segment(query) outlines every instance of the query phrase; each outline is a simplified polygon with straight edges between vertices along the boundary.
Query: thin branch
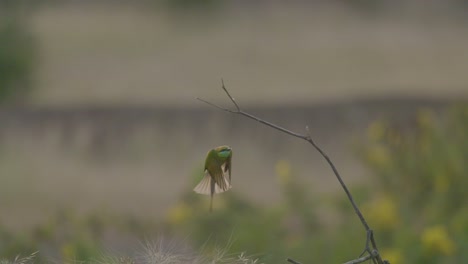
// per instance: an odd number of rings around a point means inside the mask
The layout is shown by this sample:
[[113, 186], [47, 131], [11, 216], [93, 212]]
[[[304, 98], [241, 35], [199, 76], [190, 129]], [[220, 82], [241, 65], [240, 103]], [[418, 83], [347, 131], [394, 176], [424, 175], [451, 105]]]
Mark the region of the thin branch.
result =
[[301, 264], [301, 263], [294, 260], [290, 258], [287, 258], [286, 261], [287, 261], [294, 264]]
[[222, 78], [221, 80], [222, 84], [222, 88], [225, 92], [227, 95], [231, 100], [236, 107], [237, 111], [240, 111], [240, 108], [233, 97], [230, 94], [226, 88], [224, 84], [224, 80]]
[[362, 263], [373, 258], [373, 256], [371, 255], [366, 255], [366, 256], [350, 261], [349, 261], [343, 264], [355, 264]]
[[[262, 119], [243, 111], [229, 92], [225, 86], [222, 79], [222, 88], [234, 105], [236, 109], [234, 110], [222, 107], [197, 97], [197, 99], [211, 106], [230, 113], [241, 115], [289, 135], [307, 141], [319, 152], [329, 165], [346, 194], [348, 199], [352, 205], [355, 212], [366, 231], [367, 235], [366, 245], [364, 252], [370, 253], [370, 258], [376, 263], [381, 264], [385, 263], [381, 258], [378, 252], [376, 243], [374, 239], [373, 232], [359, 209], [353, 197], [332, 161], [328, 156], [313, 140], [308, 127], [306, 129], [307, 134], [305, 135], [297, 133]], [[294, 263], [299, 263], [292, 260], [288, 259], [289, 262]], [[376, 255], [371, 253], [376, 252]]]
[[[336, 177], [346, 194], [349, 200], [353, 207], [355, 212], [359, 218], [367, 233], [370, 231], [369, 225], [360, 211], [356, 203], [355, 202], [353, 197], [343, 180], [335, 166], [331, 160], [325, 152], [314, 142], [309, 134], [306, 140], [320, 153], [327, 162], [333, 171]], [[371, 236], [371, 240], [373, 240], [373, 236]], [[306, 130], [308, 130], [308, 127], [306, 127]]]
[[[299, 134], [286, 129], [274, 124], [259, 118], [250, 114], [239, 109], [235, 110], [233, 110], [219, 106], [213, 103], [207, 101], [203, 99], [197, 97], [196, 99], [214, 107], [230, 113], [242, 115], [254, 120], [263, 124], [271, 127], [282, 132], [301, 139], [309, 141], [309, 137], [308, 136]], [[226, 88], [223, 87], [223, 88], [233, 102], [235, 103], [234, 99], [230, 96]], [[236, 107], [238, 107], [237, 105], [236, 103]]]
[[229, 109], [224, 108], [213, 103], [207, 101], [203, 99], [197, 97], [196, 99], [201, 101], [207, 104], [222, 110], [232, 113], [238, 113], [236, 112], [235, 112]]

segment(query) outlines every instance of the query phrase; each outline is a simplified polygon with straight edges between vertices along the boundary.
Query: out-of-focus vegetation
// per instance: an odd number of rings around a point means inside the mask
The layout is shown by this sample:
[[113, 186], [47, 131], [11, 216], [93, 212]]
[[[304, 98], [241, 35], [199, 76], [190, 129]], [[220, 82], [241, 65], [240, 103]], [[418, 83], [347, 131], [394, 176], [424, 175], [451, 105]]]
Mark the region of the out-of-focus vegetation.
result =
[[[209, 213], [209, 197], [196, 194], [189, 189], [176, 205], [167, 212], [166, 218], [163, 222], [142, 221], [134, 218], [113, 216], [102, 212], [83, 217], [64, 211], [50, 222], [40, 226], [27, 234], [20, 235], [2, 230], [0, 238], [0, 255], [11, 258], [20, 253], [40, 251], [37, 258], [42, 260], [48, 253], [62, 260], [89, 260], [105, 258], [109, 263], [133, 263], [139, 257], [152, 255], [148, 253], [129, 254], [120, 256], [104, 255], [103, 241], [110, 236], [115, 240], [131, 236], [142, 241], [150, 237], [158, 237], [158, 233], [163, 232], [170, 237], [181, 238], [190, 244], [191, 253], [171, 253], [175, 263], [184, 263], [189, 258], [196, 263], [200, 258], [221, 263], [278, 263], [286, 257], [292, 257], [304, 263], [339, 263], [355, 258], [364, 247], [365, 233], [347, 200], [341, 192], [325, 196], [317, 196], [295, 177], [295, 172], [288, 161], [277, 161], [276, 178], [283, 194], [283, 202], [270, 207], [259, 206], [242, 197], [234, 190], [222, 195], [216, 195], [214, 201], [214, 211]], [[468, 161], [468, 105], [454, 107], [448, 114], [438, 116], [427, 110], [421, 110], [415, 121], [416, 127], [403, 131], [384, 119], [371, 124], [368, 131], [368, 140], [359, 146], [359, 153], [372, 172], [372, 184], [364, 186], [355, 186], [352, 191], [370, 225], [375, 231], [382, 255], [393, 263], [466, 263], [468, 259], [468, 210], [464, 203], [468, 198], [464, 190], [467, 183]], [[164, 247], [147, 247], [154, 251]], [[197, 169], [196, 178], [202, 177]], [[193, 255], [199, 249], [204, 252]]]
[[[86, 216], [81, 216], [65, 209], [48, 222], [38, 226], [25, 234], [3, 231], [0, 237], [0, 255], [11, 259], [20, 252], [41, 251], [35, 259], [48, 262], [51, 258], [61, 261], [105, 259], [104, 263], [123, 263], [116, 260], [135, 260], [150, 256], [147, 249], [144, 253], [136, 252], [126, 255], [118, 252], [119, 256], [105, 255], [105, 248], [101, 244], [110, 236], [116, 239], [129, 239], [129, 237], [143, 241], [149, 237], [158, 238], [161, 231], [174, 238], [181, 237], [190, 242], [191, 248], [202, 250], [196, 254], [196, 261], [192, 255], [179, 256], [180, 249], [158, 254], [170, 254], [174, 261], [169, 263], [276, 263], [288, 255], [302, 260], [317, 259], [327, 262], [340, 262], [360, 249], [360, 245], [348, 246], [348, 237], [359, 238], [361, 233], [355, 228], [347, 230], [345, 234], [338, 235], [318, 214], [320, 198], [312, 199], [306, 188], [294, 177], [288, 161], [279, 161], [277, 165], [277, 179], [282, 188], [285, 198], [283, 203], [272, 208], [258, 207], [234, 192], [216, 196], [214, 212], [208, 213], [209, 197], [198, 195], [189, 190], [173, 208], [168, 211], [166, 219], [159, 223], [99, 212]], [[332, 254], [334, 247], [343, 248], [339, 251], [344, 255]], [[324, 202], [333, 208], [336, 201], [332, 200]], [[187, 257], [195, 262], [186, 262]], [[167, 263], [166, 262], [148, 262], [141, 263]]]
[[18, 100], [28, 92], [32, 86], [32, 76], [34, 64], [36, 56], [36, 46], [32, 35], [28, 28], [27, 15], [28, 9], [23, 6], [21, 1], [12, 1], [2, 0], [0, 3], [0, 103], [12, 99]]
[[[250, 256], [243, 252], [236, 254], [228, 254], [229, 244], [221, 245], [214, 250], [208, 252], [202, 247], [198, 250], [194, 250], [182, 242], [178, 242], [170, 238], [164, 238], [159, 232], [162, 228], [161, 223], [157, 223], [134, 218], [130, 216], [119, 216], [105, 211], [101, 211], [85, 215], [81, 215], [68, 210], [62, 210], [53, 218], [27, 232], [17, 233], [1, 229], [0, 240], [0, 263], [114, 263], [127, 264], [136, 263], [189, 263], [193, 264], [218, 263], [252, 264], [259, 263], [257, 259]], [[103, 244], [109, 244], [120, 245], [120, 250], [113, 249]], [[29, 256], [26, 252], [32, 252]], [[152, 240], [146, 238], [156, 238]]]
[[420, 110], [416, 120], [415, 132], [407, 133], [388, 122], [380, 121], [372, 124], [369, 129], [369, 142], [363, 149], [362, 155], [374, 174], [373, 197], [366, 205], [364, 209], [380, 238], [381, 244], [390, 255], [407, 263], [466, 263], [468, 259], [468, 209], [464, 203], [468, 198], [466, 190], [468, 170], [468, 108], [466, 104], [453, 108], [450, 114], [438, 117], [429, 110]]

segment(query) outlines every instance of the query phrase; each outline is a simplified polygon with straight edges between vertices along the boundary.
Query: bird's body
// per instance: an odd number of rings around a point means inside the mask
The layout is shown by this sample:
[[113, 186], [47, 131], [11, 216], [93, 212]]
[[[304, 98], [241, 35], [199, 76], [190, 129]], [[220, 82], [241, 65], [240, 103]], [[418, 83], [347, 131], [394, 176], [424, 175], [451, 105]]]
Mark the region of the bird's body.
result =
[[205, 163], [205, 175], [201, 181], [193, 190], [197, 193], [211, 195], [210, 210], [212, 210], [212, 205], [213, 195], [217, 193], [221, 193], [227, 191], [231, 188], [231, 167], [232, 151], [229, 146], [220, 146], [209, 151], [206, 158]]

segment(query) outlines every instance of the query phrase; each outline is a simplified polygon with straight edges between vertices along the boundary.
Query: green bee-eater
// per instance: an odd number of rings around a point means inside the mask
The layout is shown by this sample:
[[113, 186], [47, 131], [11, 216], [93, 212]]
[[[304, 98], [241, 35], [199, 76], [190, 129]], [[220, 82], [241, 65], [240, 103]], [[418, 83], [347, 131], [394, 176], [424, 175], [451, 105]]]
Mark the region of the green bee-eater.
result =
[[221, 193], [227, 191], [231, 188], [231, 167], [232, 151], [229, 146], [220, 146], [213, 149], [208, 152], [205, 162], [205, 175], [201, 181], [194, 189], [195, 192], [200, 194], [211, 195], [210, 207], [210, 211], [212, 211], [213, 195], [217, 193]]

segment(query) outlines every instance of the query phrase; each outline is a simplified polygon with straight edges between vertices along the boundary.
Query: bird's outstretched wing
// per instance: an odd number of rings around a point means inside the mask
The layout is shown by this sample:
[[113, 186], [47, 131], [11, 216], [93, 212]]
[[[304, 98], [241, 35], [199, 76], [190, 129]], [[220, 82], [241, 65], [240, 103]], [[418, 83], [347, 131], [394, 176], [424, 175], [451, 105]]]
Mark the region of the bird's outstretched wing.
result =
[[[228, 176], [226, 172], [225, 173], [226, 164], [228, 163], [225, 163], [216, 169], [208, 172], [211, 174], [212, 178], [215, 182], [215, 191], [217, 187], [218, 188], [222, 190], [222, 192], [229, 190], [231, 187], [230, 180], [228, 180], [227, 176]], [[216, 190], [215, 193], [217, 193]]]
[[[211, 181], [213, 181], [213, 179], [207, 170], [205, 171], [205, 175], [203, 178], [195, 188], [193, 189], [196, 193], [208, 195], [211, 195]], [[230, 183], [224, 175], [222, 178], [224, 182], [224, 186], [226, 186], [224, 189], [217, 184], [215, 184], [214, 193], [212, 194], [221, 193], [227, 191], [231, 188], [231, 184]]]
[[232, 152], [231, 150], [231, 154], [224, 164], [224, 166], [223, 170], [224, 174], [229, 173], [229, 183], [231, 183], [231, 170], [232, 166], [231, 164], [232, 156]]

